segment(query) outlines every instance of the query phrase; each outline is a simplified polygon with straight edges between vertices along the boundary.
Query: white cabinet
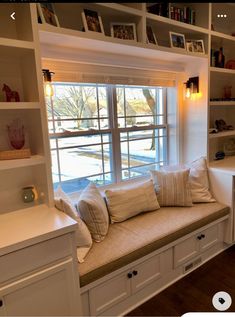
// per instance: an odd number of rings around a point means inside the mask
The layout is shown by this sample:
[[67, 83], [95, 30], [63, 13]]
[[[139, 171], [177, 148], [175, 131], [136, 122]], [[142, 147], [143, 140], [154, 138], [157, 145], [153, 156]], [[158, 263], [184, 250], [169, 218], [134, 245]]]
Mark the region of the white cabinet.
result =
[[[108, 309], [129, 297], [129, 296], [133, 295], [148, 285], [159, 279], [162, 275], [162, 273], [165, 269], [163, 266], [164, 259], [163, 258], [164, 254], [159, 254], [154, 256], [153, 256], [146, 260], [115, 276], [111, 278], [105, 282], [93, 288], [89, 292], [90, 315], [99, 315]], [[172, 267], [171, 262], [171, 256], [169, 263], [165, 265]], [[169, 261], [169, 253], [171, 252], [167, 252], [167, 258]]]
[[32, 274], [30, 274], [23, 278], [14, 280], [2, 287], [0, 287], [0, 296], [1, 300], [0, 315], [7, 316], [68, 316], [76, 314], [76, 309], [74, 309], [74, 302], [76, 299], [74, 296], [74, 289], [73, 262], [71, 258]]
[[196, 257], [198, 255], [203, 252], [207, 250], [211, 247], [215, 245], [220, 241], [222, 241], [222, 237], [219, 223], [214, 225], [208, 228], [199, 232], [177, 244], [174, 248], [174, 267], [177, 267], [185, 263], [189, 260]]
[[77, 225], [74, 221], [63, 213], [47, 207], [38, 206], [0, 216], [0, 316], [72, 316], [81, 314], [81, 308], [79, 286], [74, 229]]

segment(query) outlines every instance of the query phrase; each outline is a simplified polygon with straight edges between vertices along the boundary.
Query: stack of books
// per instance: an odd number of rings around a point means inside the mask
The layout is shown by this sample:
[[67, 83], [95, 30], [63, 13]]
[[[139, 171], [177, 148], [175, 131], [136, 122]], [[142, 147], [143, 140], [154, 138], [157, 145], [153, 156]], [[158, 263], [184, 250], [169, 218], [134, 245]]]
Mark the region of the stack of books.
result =
[[147, 6], [147, 12], [162, 16], [182, 22], [195, 25], [195, 21], [196, 15], [195, 10], [189, 7], [185, 6], [181, 8], [174, 6], [170, 3], [162, 2]]

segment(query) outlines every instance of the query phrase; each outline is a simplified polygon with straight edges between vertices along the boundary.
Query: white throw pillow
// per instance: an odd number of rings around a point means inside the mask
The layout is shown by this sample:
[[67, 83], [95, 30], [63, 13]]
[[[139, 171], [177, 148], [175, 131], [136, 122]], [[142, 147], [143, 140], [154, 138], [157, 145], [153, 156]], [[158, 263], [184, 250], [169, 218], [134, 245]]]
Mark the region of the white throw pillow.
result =
[[145, 212], [156, 210], [160, 208], [154, 188], [152, 180], [142, 183], [133, 185], [124, 189], [112, 189], [114, 190], [109, 189], [105, 190], [106, 199], [111, 220], [112, 223], [117, 222], [121, 222], [140, 213]]
[[109, 217], [106, 205], [104, 199], [97, 188], [96, 188], [95, 184], [91, 183], [81, 192], [77, 206], [79, 212], [82, 218], [86, 224], [89, 230], [94, 241], [99, 242], [103, 240], [107, 234], [109, 226]]
[[81, 263], [84, 262], [85, 257], [89, 251], [92, 245], [92, 240], [91, 235], [86, 225], [79, 216], [77, 211], [70, 199], [63, 190], [62, 190], [60, 186], [55, 193], [55, 200], [54, 198], [56, 208], [64, 212], [78, 223], [78, 227], [75, 233], [76, 236], [77, 254], [78, 261]]
[[205, 156], [200, 158], [186, 165], [190, 170], [189, 178], [191, 190], [192, 198], [193, 202], [197, 203], [200, 202], [213, 202], [217, 201], [215, 200], [210, 192], [209, 187], [209, 181], [207, 163]]
[[189, 181], [193, 203], [198, 203], [203, 202], [201, 203], [210, 202], [214, 202], [216, 201], [213, 197], [210, 191], [209, 186], [209, 179], [208, 174], [207, 161], [205, 157], [201, 157], [198, 159], [194, 160], [194, 161], [184, 165], [166, 166], [162, 167], [162, 170], [171, 171], [181, 170], [187, 168], [191, 169], [190, 170], [189, 177]]
[[177, 171], [150, 171], [151, 176], [155, 185], [155, 188], [160, 206], [192, 206], [192, 200], [189, 182], [189, 169], [185, 170]]

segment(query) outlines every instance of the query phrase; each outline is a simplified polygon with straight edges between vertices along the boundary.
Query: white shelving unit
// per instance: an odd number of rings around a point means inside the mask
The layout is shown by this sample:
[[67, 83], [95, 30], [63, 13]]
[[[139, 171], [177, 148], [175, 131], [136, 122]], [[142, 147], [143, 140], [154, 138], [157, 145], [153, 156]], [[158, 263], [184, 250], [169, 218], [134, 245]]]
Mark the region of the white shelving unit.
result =
[[[52, 207], [52, 200], [53, 196], [50, 166], [50, 160], [49, 143], [47, 130], [46, 113], [43, 91], [41, 64], [39, 52], [39, 44], [37, 26], [37, 16], [36, 7], [31, 4], [1, 4], [0, 19], [5, 23], [4, 32], [0, 30], [0, 66], [1, 70], [0, 87], [2, 88], [4, 84], [8, 85], [11, 89], [18, 92], [20, 97], [20, 102], [6, 102], [6, 97], [1, 88], [0, 109], [0, 150], [4, 151], [13, 149], [10, 144], [8, 139], [7, 126], [15, 119], [19, 118], [24, 126], [26, 139], [24, 146], [29, 148], [32, 154], [30, 158], [3, 160], [0, 161], [0, 177], [2, 180], [0, 187], [1, 213], [3, 213], [33, 206], [33, 203], [23, 203], [21, 196], [21, 188], [27, 186], [34, 185], [39, 194], [40, 199], [35, 204], [45, 204]], [[15, 20], [10, 19], [9, 16], [14, 11], [16, 16]]]
[[[232, 34], [235, 30], [233, 31], [235, 14], [235, 5], [232, 3], [210, 3], [211, 11], [211, 17], [210, 42], [210, 47], [213, 51], [218, 50], [221, 46], [223, 49], [223, 53], [225, 57], [225, 64], [223, 68], [215, 67], [211, 56], [210, 60], [209, 75], [209, 125], [210, 128], [215, 128], [215, 120], [223, 119], [227, 125], [232, 125], [235, 129], [235, 101], [233, 100], [224, 99], [224, 86], [231, 86], [231, 98], [235, 98], [235, 69], [230, 69], [226, 68], [226, 63], [230, 60], [235, 60], [235, 56], [234, 52], [235, 46], [235, 38]], [[208, 147], [208, 156], [211, 162], [213, 160], [217, 151], [223, 151], [224, 143], [230, 139], [235, 137], [235, 132], [231, 130], [227, 131], [223, 131], [215, 134], [209, 134]], [[217, 17], [218, 14], [227, 14], [226, 18]]]

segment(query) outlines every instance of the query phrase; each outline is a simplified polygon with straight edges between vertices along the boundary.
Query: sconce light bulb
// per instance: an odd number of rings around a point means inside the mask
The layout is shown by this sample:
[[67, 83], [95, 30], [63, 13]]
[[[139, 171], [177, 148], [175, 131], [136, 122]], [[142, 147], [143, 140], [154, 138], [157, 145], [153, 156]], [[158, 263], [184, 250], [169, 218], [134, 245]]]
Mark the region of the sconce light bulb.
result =
[[191, 89], [190, 88], [186, 88], [186, 95], [185, 93], [186, 98], [190, 98], [191, 94]]
[[44, 85], [45, 96], [50, 97], [52, 97], [54, 94], [54, 92], [51, 82], [46, 82]]

